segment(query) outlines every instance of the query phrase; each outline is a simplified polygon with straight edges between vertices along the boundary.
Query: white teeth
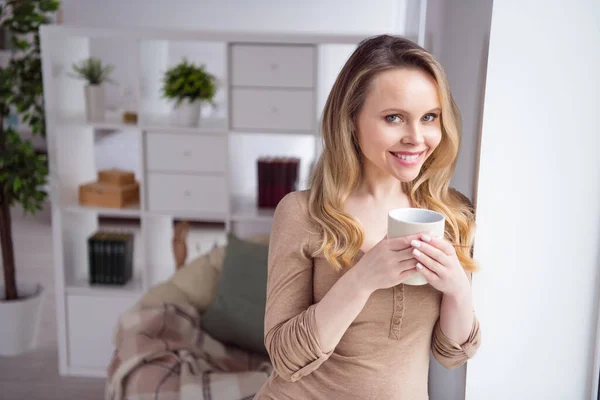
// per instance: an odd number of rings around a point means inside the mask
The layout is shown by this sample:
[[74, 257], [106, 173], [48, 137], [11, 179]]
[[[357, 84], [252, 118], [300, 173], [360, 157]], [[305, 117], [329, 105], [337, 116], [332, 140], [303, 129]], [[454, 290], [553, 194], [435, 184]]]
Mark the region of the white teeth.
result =
[[415, 155], [402, 155], [395, 153], [394, 154], [395, 156], [403, 160], [408, 161], [412, 161], [416, 160], [419, 156], [421, 154]]

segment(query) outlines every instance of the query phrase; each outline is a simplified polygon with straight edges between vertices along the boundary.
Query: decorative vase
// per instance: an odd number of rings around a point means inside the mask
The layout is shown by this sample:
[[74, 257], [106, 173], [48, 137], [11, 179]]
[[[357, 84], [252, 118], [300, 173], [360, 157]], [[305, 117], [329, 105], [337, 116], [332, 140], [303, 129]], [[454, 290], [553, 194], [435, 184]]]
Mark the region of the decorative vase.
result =
[[97, 85], [85, 85], [85, 96], [86, 118], [88, 122], [103, 122], [105, 119], [105, 95], [104, 86], [101, 84]]
[[37, 345], [38, 337], [44, 293], [43, 287], [38, 284], [17, 284], [18, 293], [20, 297], [16, 300], [12, 301], [4, 301], [5, 292], [4, 286], [0, 285], [0, 322], [0, 356], [15, 356], [26, 352], [32, 349]]
[[201, 102], [197, 101], [195, 102], [191, 102], [187, 99], [182, 101], [177, 105], [174, 108], [172, 115], [172, 123], [179, 126], [192, 127], [198, 126], [201, 112]]

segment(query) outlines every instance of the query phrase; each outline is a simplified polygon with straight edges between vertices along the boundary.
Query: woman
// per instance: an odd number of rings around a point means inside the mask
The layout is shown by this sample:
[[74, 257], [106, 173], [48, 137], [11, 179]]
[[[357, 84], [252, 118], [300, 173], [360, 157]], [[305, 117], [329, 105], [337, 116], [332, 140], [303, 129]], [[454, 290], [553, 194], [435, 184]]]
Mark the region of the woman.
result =
[[[470, 273], [477, 268], [470, 255], [474, 225], [473, 211], [462, 195], [448, 189], [459, 148], [460, 114], [451, 96], [443, 70], [428, 52], [406, 39], [383, 35], [364, 40], [351, 56], [339, 74], [325, 106], [322, 125], [324, 151], [313, 173], [310, 191], [289, 193], [276, 208], [270, 244], [265, 330], [265, 343], [275, 371], [257, 395], [256, 399], [385, 399], [427, 400], [427, 382], [430, 350], [447, 369], [461, 365], [476, 352], [480, 341], [479, 324], [473, 313], [470, 290]], [[386, 239], [388, 210], [402, 207], [421, 207], [441, 212], [447, 217], [445, 239], [425, 234], [393, 239]], [[420, 272], [430, 284], [421, 286], [403, 285], [404, 280]]]

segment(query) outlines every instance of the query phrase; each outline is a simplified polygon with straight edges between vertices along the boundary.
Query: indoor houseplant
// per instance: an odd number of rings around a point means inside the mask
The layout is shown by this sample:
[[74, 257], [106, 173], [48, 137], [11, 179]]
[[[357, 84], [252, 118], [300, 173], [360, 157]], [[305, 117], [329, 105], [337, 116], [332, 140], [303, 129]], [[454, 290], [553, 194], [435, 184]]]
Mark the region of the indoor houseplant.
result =
[[79, 79], [85, 80], [87, 83], [85, 87], [85, 100], [86, 118], [88, 122], [99, 122], [104, 121], [105, 113], [105, 95], [104, 82], [114, 82], [110, 79], [110, 75], [115, 67], [111, 65], [103, 65], [101, 60], [93, 57], [89, 57], [72, 66], [74, 72], [73, 76]]
[[10, 38], [12, 49], [8, 65], [0, 66], [0, 234], [4, 283], [0, 290], [0, 355], [14, 355], [25, 351], [35, 346], [41, 315], [43, 289], [40, 284], [27, 285], [16, 280], [10, 209], [14, 204], [20, 204], [25, 212], [34, 213], [42, 207], [46, 194], [43, 188], [46, 183], [48, 170], [45, 156], [36, 153], [30, 141], [21, 138], [20, 134], [5, 121], [11, 112], [19, 113], [24, 123], [30, 127], [33, 134], [45, 135], [45, 126], [40, 42], [38, 30], [39, 26], [50, 22], [50, 15], [58, 9], [60, 2], [53, 0], [7, 0], [0, 3], [0, 26]]
[[211, 74], [207, 72], [204, 65], [195, 65], [184, 58], [180, 63], [167, 70], [163, 79], [163, 96], [168, 99], [174, 101], [174, 109], [173, 118], [175, 123], [179, 125], [192, 126], [196, 126], [199, 121], [202, 103], [206, 102], [214, 105], [213, 100], [216, 90], [216, 78]]

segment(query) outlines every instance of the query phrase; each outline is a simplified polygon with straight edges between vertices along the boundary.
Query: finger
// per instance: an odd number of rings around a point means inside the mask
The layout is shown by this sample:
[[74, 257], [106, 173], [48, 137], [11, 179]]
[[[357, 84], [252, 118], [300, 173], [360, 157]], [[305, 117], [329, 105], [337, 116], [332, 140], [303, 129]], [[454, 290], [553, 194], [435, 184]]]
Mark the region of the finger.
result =
[[439, 276], [428, 268], [423, 266], [421, 263], [417, 263], [417, 265], [416, 269], [425, 279], [428, 283], [433, 284], [437, 283], [440, 279]]
[[451, 256], [455, 254], [455, 249], [453, 245], [448, 241], [443, 238], [438, 237], [432, 233], [428, 234], [423, 234], [419, 236], [421, 240], [428, 243], [442, 251], [445, 255]]
[[411, 269], [401, 272], [398, 276], [397, 284], [403, 283], [405, 281], [409, 278], [416, 274], [418, 272], [416, 268], [411, 268]]
[[396, 273], [400, 273], [404, 271], [416, 268], [417, 262], [414, 257], [411, 256], [411, 259], [403, 261], [398, 263], [398, 265], [395, 269]]
[[439, 275], [444, 273], [446, 269], [442, 264], [428, 255], [421, 251], [420, 252], [421, 248], [416, 248], [412, 251], [414, 256], [417, 261], [435, 273], [439, 276]]
[[419, 240], [414, 240], [410, 242], [413, 248], [435, 260], [442, 265], [447, 265], [447, 259], [448, 255], [446, 253], [430, 244]]
[[392, 254], [394, 259], [399, 263], [400, 263], [407, 260], [415, 260], [415, 258], [413, 254], [413, 249], [414, 248], [410, 247], [409, 248], [399, 251], [394, 251]]
[[387, 238], [387, 244], [389, 249], [395, 251], [400, 251], [411, 247], [410, 245], [411, 241], [420, 239], [420, 234], [415, 234], [413, 235], [406, 236], [394, 238]]

